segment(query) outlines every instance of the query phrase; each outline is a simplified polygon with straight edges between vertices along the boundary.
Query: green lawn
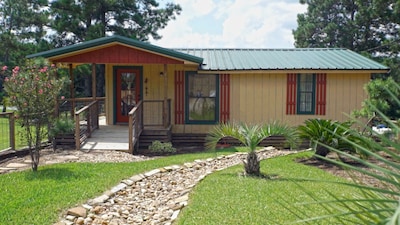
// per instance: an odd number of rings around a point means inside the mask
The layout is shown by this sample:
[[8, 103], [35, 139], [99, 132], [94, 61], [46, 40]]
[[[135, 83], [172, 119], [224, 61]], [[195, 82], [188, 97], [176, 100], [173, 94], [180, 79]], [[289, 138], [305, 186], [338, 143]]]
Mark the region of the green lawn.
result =
[[237, 149], [228, 149], [217, 152], [207, 152], [201, 153], [170, 156], [148, 161], [128, 163], [76, 163], [60, 164], [45, 166], [39, 166], [37, 174], [30, 171], [18, 172], [0, 175], [0, 225], [31, 224], [43, 225], [55, 223], [60, 214], [64, 210], [79, 203], [83, 203], [89, 199], [97, 196], [119, 183], [123, 179], [128, 178], [134, 175], [157, 168], [175, 164], [181, 164], [195, 160], [208, 158], [223, 154], [229, 154]]
[[[4, 225], [11, 224], [51, 224], [55, 222], [63, 211], [98, 195], [109, 189], [120, 181], [133, 175], [168, 165], [179, 164], [197, 159], [213, 157], [217, 155], [230, 153], [237, 150], [231, 148], [218, 153], [209, 152], [171, 156], [148, 161], [129, 163], [74, 163], [40, 166], [37, 174], [30, 171], [19, 172], [0, 175], [0, 224]], [[261, 167], [262, 172], [276, 177], [272, 179], [249, 178], [238, 176], [243, 170], [242, 165], [236, 166], [209, 176], [197, 186], [191, 196], [189, 205], [182, 212], [178, 224], [279, 224], [296, 219], [290, 215], [285, 207], [301, 207], [294, 203], [310, 200], [293, 182], [295, 178], [311, 178], [335, 180], [338, 179], [322, 171], [312, 167], [307, 167], [293, 162], [294, 155], [263, 161]], [[324, 195], [324, 190], [330, 190], [340, 195], [355, 191], [348, 188], [312, 182], [301, 182], [310, 191]], [[317, 205], [315, 210], [322, 210]], [[303, 153], [296, 156], [305, 156]]]
[[[322, 199], [331, 200], [326, 191], [329, 191], [337, 196], [350, 196], [358, 191], [345, 185], [341, 185], [324, 182], [317, 182], [305, 181], [301, 179], [319, 179], [329, 181], [345, 181], [314, 167], [307, 166], [294, 162], [295, 158], [301, 156], [309, 156], [310, 152], [275, 158], [262, 161], [261, 168], [262, 173], [271, 176], [270, 179], [263, 178], [245, 177], [238, 175], [243, 171], [243, 167], [239, 165], [227, 169], [210, 175], [194, 188], [194, 190], [190, 195], [190, 200], [188, 206], [183, 209], [176, 224], [197, 224], [201, 225], [236, 224], [246, 225], [261, 224], [284, 224], [299, 220], [290, 210], [306, 214], [305, 218], [309, 218], [331, 213], [324, 212], [324, 208], [319, 205], [303, 205], [300, 203], [313, 202], [303, 189], [298, 187], [299, 184]], [[310, 223], [312, 224], [343, 224], [343, 221], [339, 221], [332, 219], [324, 221], [316, 221]]]

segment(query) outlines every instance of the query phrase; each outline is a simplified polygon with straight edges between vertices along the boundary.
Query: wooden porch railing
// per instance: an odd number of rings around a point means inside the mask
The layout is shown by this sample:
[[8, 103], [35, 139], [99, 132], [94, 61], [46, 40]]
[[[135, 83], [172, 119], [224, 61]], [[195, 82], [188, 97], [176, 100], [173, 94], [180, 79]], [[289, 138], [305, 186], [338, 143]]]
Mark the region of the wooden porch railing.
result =
[[[8, 148], [12, 150], [14, 150], [16, 149], [15, 140], [15, 120], [14, 113], [12, 112], [3, 112], [5, 113], [0, 113], [0, 118], [8, 118], [8, 128], [5, 129], [8, 130], [9, 138]], [[1, 147], [0, 150], [2, 150]], [[6, 131], [5, 133], [7, 133]]]
[[128, 113], [129, 119], [129, 152], [133, 154], [134, 152], [134, 147], [138, 145], [139, 139], [141, 134], [143, 130], [143, 101], [141, 101]]
[[66, 117], [68, 114], [72, 117], [76, 114], [74, 113], [87, 105], [93, 101], [96, 100], [98, 101], [98, 112], [101, 116], [101, 114], [105, 114], [105, 97], [98, 97], [94, 98], [90, 97], [87, 97], [83, 98], [70, 98], [61, 100], [61, 99], [58, 100], [57, 115], [60, 116], [64, 113]]
[[79, 150], [80, 148], [81, 143], [85, 141], [88, 137], [89, 138], [94, 130], [99, 128], [99, 110], [98, 112], [99, 102], [96, 100], [90, 103], [79, 110], [75, 113], [75, 141], [76, 149]]
[[[171, 99], [166, 100], [166, 106], [164, 100], [144, 100], [143, 103], [143, 109], [145, 113], [146, 117], [144, 119], [144, 126], [162, 127], [166, 127], [165, 128], [169, 126], [171, 122]], [[166, 114], [163, 113], [165, 108]]]

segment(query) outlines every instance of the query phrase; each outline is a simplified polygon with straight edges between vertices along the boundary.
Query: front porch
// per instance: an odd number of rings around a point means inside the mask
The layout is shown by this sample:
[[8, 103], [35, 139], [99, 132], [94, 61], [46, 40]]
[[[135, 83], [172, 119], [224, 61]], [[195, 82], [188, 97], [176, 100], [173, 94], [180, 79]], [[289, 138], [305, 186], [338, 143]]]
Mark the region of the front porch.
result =
[[140, 147], [147, 148], [153, 141], [158, 140], [164, 142], [171, 142], [171, 100], [142, 100], [128, 113], [129, 119], [128, 123], [109, 125], [106, 121], [106, 116], [104, 112], [104, 98], [98, 98], [91, 101], [89, 98], [65, 99], [60, 105], [58, 112], [59, 116], [70, 116], [74, 118], [75, 124], [75, 132], [73, 136], [70, 140], [63, 140], [55, 143], [56, 145], [69, 144], [73, 144], [77, 150], [119, 150], [134, 153], [134, 150]]

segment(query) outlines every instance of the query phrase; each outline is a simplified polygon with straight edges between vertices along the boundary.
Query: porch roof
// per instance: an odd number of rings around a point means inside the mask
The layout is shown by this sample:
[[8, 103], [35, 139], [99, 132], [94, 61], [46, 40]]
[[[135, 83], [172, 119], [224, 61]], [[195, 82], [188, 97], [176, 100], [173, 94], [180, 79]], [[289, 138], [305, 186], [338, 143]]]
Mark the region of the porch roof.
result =
[[383, 65], [352, 51], [347, 49], [337, 48], [295, 48], [293, 49], [174, 49], [177, 51], [199, 57], [204, 58], [200, 70], [207, 71], [222, 71], [265, 70], [367, 70], [377, 72], [388, 72], [390, 68]]
[[184, 61], [200, 64], [203, 62], [203, 58], [202, 58], [177, 51], [153, 45], [148, 43], [117, 35], [112, 36], [104, 37], [67, 46], [33, 54], [27, 56], [27, 58], [42, 57], [51, 59], [52, 58], [59, 58], [65, 56], [65, 57], [85, 51], [89, 49], [94, 49], [99, 48], [103, 46], [108, 46], [113, 43], [120, 44], [130, 47], [150, 52], [156, 53], [156, 54]]

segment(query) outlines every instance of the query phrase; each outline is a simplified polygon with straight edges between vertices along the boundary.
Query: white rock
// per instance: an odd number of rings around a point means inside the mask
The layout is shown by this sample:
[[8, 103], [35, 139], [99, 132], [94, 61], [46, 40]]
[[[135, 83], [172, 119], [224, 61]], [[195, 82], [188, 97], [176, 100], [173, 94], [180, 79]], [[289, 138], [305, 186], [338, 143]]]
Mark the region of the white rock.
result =
[[122, 190], [126, 187], [127, 187], [127, 184], [123, 183], [122, 183], [118, 184], [119, 185], [113, 187], [110, 191], [114, 194]]

